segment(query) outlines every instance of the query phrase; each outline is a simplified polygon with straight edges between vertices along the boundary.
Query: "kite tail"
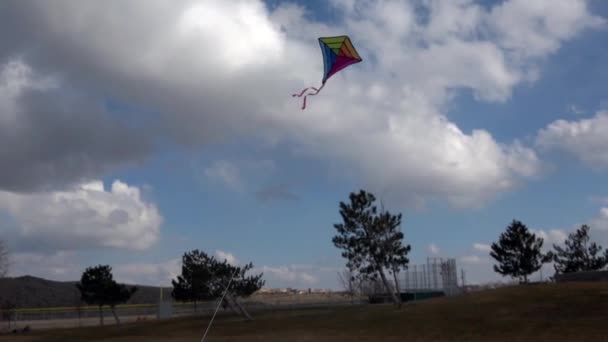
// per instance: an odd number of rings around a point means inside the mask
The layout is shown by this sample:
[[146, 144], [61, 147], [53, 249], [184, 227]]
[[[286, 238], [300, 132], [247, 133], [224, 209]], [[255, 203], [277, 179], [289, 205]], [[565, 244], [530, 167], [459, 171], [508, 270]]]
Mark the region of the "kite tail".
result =
[[306, 107], [307, 97], [317, 95], [323, 88], [325, 83], [324, 83], [318, 88], [314, 87], [310, 87], [306, 88], [303, 90], [298, 94], [293, 94], [292, 97], [302, 97], [307, 90], [310, 89], [314, 90], [314, 92], [312, 93], [310, 93], [304, 96], [302, 109], [303, 111]]

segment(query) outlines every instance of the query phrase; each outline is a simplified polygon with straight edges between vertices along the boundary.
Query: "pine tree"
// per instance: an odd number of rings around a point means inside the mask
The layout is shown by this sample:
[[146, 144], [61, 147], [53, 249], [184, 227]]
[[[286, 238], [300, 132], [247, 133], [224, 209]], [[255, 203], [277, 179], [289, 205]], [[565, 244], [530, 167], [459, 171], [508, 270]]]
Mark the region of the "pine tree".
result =
[[213, 299], [211, 292], [210, 283], [212, 276], [210, 263], [211, 261], [207, 254], [198, 250], [194, 250], [183, 254], [182, 260], [182, 268], [181, 273], [176, 280], [172, 280], [173, 289], [171, 295], [176, 301], [183, 302], [193, 302], [196, 310], [197, 302], [205, 300], [209, 300]]
[[402, 245], [404, 234], [397, 229], [401, 224], [402, 214], [394, 215], [387, 211], [383, 211], [379, 215], [374, 204], [376, 199], [374, 195], [363, 190], [358, 193], [351, 193], [349, 197], [351, 203], [340, 202], [340, 213], [344, 223], [333, 224], [338, 233], [332, 240], [335, 246], [343, 250], [342, 256], [348, 260], [346, 266], [350, 271], [354, 271], [365, 279], [373, 280], [380, 277], [384, 286], [394, 303], [402, 305], [397, 281], [394, 290], [390, 286], [384, 270], [388, 270], [395, 276], [400, 269], [406, 267], [409, 261], [407, 255], [412, 248], [408, 245]]
[[221, 262], [214, 257], [198, 250], [184, 253], [182, 260], [182, 274], [172, 281], [173, 287], [172, 295], [175, 300], [185, 302], [193, 301], [195, 303], [202, 300], [214, 300], [222, 297], [230, 282], [230, 285], [222, 304], [229, 306], [234, 311], [243, 315], [249, 319], [253, 319], [238, 302], [238, 298], [247, 297], [260, 289], [266, 283], [262, 279], [263, 274], [249, 275], [245, 274], [253, 268], [252, 262], [241, 267], [232, 265], [225, 260]]
[[81, 299], [86, 303], [90, 305], [96, 305], [99, 307], [100, 321], [100, 325], [103, 325], [103, 305], [109, 305], [117, 324], [121, 323], [115, 311], [116, 304], [126, 303], [138, 289], [134, 287], [129, 288], [113, 280], [112, 269], [109, 265], [100, 265], [87, 268], [81, 277], [81, 281], [75, 285], [81, 293]]
[[502, 275], [518, 278], [524, 282], [528, 282], [528, 276], [541, 268], [543, 263], [549, 261], [548, 256], [542, 253], [541, 250], [543, 243], [543, 239], [530, 232], [524, 224], [517, 220], [513, 220], [504, 233], [500, 235], [499, 241], [492, 244], [490, 255], [496, 260], [498, 264], [494, 266], [494, 271]]
[[569, 235], [565, 243], [565, 248], [555, 245], [553, 247], [555, 251], [553, 260], [556, 273], [565, 273], [581, 271], [590, 271], [602, 269], [608, 264], [608, 249], [602, 254], [602, 247], [593, 242], [590, 243], [589, 231], [590, 229], [588, 225], [583, 225], [578, 229]]

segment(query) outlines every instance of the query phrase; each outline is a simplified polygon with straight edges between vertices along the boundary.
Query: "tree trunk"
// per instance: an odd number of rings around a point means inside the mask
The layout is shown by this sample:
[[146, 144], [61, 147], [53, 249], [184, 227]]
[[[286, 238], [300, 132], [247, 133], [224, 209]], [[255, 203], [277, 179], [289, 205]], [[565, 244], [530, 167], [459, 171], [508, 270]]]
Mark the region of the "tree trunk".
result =
[[401, 305], [401, 295], [399, 283], [397, 273], [395, 269], [393, 269], [393, 275], [395, 286], [395, 291], [396, 295], [399, 299], [399, 305]]
[[389, 284], [383, 269], [380, 268], [378, 271], [379, 271], [383, 284], [384, 285], [387, 292], [391, 297], [391, 298], [396, 305], [400, 308], [401, 306], [401, 299], [396, 296], [394, 291], [391, 289], [390, 284]]
[[103, 314], [102, 305], [99, 305], [100, 322], [101, 327], [102, 326], [104, 325], [104, 321]]
[[111, 311], [116, 321], [116, 324], [119, 325], [120, 325], [120, 321], [118, 316], [117, 315], [115, 311], [115, 307], [112, 305], [111, 307], [110, 305]]

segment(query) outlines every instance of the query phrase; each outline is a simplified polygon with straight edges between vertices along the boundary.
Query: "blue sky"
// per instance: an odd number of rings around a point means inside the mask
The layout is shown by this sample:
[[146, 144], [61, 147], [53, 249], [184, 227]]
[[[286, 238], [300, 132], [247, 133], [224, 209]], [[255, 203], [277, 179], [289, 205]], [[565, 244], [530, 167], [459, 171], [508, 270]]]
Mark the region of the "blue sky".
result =
[[[0, 182], [0, 233], [9, 243], [15, 260], [12, 275], [30, 274], [55, 279], [75, 279], [87, 265], [110, 263], [121, 281], [167, 285], [179, 270], [180, 254], [195, 247], [238, 263], [252, 261], [271, 287], [338, 287], [336, 273], [345, 265], [332, 242], [333, 224], [339, 222], [338, 203], [362, 187], [375, 193], [391, 211], [402, 212], [406, 242], [412, 245], [411, 262], [420, 263], [430, 256], [454, 257], [471, 282], [498, 281], [486, 249], [513, 219], [519, 219], [544, 237], [547, 245], [561, 242], [566, 234], [582, 223], [591, 223], [593, 238], [608, 246], [608, 186], [604, 180], [608, 163], [608, 97], [604, 88], [608, 81], [608, 4], [601, 1], [436, 1], [280, 1], [156, 2], [132, 1], [126, 9], [110, 3], [62, 1], [56, 6], [30, 1], [5, 2], [5, 23], [22, 22], [0, 48], [0, 127], [4, 134], [2, 160], [4, 181]], [[321, 81], [322, 59], [316, 40], [318, 36], [348, 34], [364, 59], [330, 79], [322, 93], [310, 99], [305, 112], [290, 94]], [[99, 13], [92, 25], [83, 24], [92, 12]]]

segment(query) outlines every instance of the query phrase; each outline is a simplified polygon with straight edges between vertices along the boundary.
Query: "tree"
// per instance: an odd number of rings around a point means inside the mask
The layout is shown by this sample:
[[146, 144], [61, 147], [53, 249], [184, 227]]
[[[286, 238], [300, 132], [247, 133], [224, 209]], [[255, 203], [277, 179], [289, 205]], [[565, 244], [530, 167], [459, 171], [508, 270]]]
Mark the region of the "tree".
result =
[[237, 299], [241, 297], [247, 297], [260, 289], [265, 283], [262, 279], [262, 274], [248, 276], [245, 274], [253, 268], [253, 263], [246, 264], [242, 267], [231, 265], [225, 260], [221, 262], [201, 251], [197, 250], [192, 251], [184, 253], [182, 260], [182, 273], [176, 280], [172, 280], [173, 288], [172, 295], [175, 300], [184, 302], [191, 301], [195, 302], [201, 300], [211, 300], [221, 298], [230, 282], [230, 285], [222, 304], [229, 307], [234, 311], [243, 315], [249, 319], [253, 319], [240, 304]]
[[220, 262], [212, 257], [211, 267], [211, 272], [213, 275], [211, 283], [212, 295], [215, 298], [221, 298], [226, 290], [226, 295], [224, 299], [225, 303], [234, 311], [244, 316], [249, 320], [253, 319], [239, 302], [238, 298], [246, 298], [262, 288], [265, 283], [262, 279], [263, 273], [256, 275], [246, 276], [246, 273], [254, 267], [252, 263], [247, 264], [242, 267], [229, 264], [226, 260]]
[[9, 258], [9, 252], [5, 242], [2, 240], [0, 240], [0, 278], [3, 278], [7, 276], [9, 272], [10, 261]]
[[340, 272], [338, 272], [338, 279], [347, 295], [351, 296], [351, 303], [355, 302], [354, 301], [354, 297], [357, 291], [357, 276], [351, 270], [347, 269]]
[[565, 243], [565, 249], [554, 244], [553, 247], [555, 251], [553, 259], [556, 273], [565, 273], [581, 271], [590, 271], [602, 269], [608, 264], [608, 249], [602, 254], [602, 247], [593, 242], [590, 243], [589, 231], [590, 229], [588, 225], [583, 225], [578, 229], [569, 235]]
[[376, 199], [374, 195], [361, 189], [358, 193], [351, 193], [349, 197], [351, 203], [340, 202], [340, 212], [343, 223], [333, 224], [338, 233], [332, 240], [335, 246], [343, 250], [342, 256], [347, 259], [347, 268], [351, 271], [356, 271], [361, 277], [373, 280], [380, 277], [387, 293], [391, 296], [394, 303], [401, 306], [401, 299], [397, 281], [394, 291], [390, 285], [385, 270], [393, 274], [395, 280], [400, 269], [406, 267], [409, 262], [407, 255], [412, 248], [408, 245], [404, 246], [402, 243], [404, 236], [398, 229], [401, 223], [402, 214], [395, 215], [383, 210], [380, 214], [374, 204]]
[[98, 305], [100, 317], [100, 325], [104, 325], [103, 316], [103, 306], [106, 305], [110, 307], [117, 324], [121, 323], [115, 311], [115, 305], [127, 302], [137, 290], [137, 286], [129, 288], [114, 281], [111, 267], [107, 265], [100, 265], [87, 268], [81, 277], [81, 281], [75, 285], [81, 293], [81, 299], [86, 303], [90, 305]]
[[543, 243], [543, 239], [530, 232], [524, 224], [517, 220], [513, 220], [504, 233], [500, 235], [499, 241], [492, 244], [490, 255], [497, 261], [498, 265], [494, 265], [494, 271], [502, 275], [506, 275], [528, 282], [528, 276], [541, 268], [543, 263], [550, 261], [550, 254], [543, 254], [541, 250]]
[[197, 301], [208, 300], [214, 299], [211, 294], [210, 283], [212, 276], [209, 257], [204, 253], [198, 250], [184, 253], [182, 260], [182, 268], [181, 273], [176, 280], [172, 280], [173, 289], [171, 293], [172, 297], [177, 301], [184, 302], [194, 302], [196, 312]]

